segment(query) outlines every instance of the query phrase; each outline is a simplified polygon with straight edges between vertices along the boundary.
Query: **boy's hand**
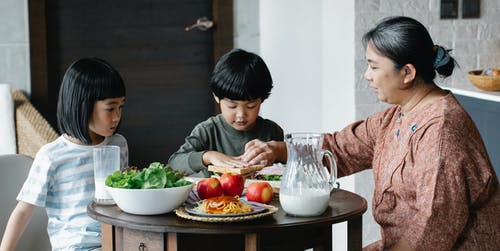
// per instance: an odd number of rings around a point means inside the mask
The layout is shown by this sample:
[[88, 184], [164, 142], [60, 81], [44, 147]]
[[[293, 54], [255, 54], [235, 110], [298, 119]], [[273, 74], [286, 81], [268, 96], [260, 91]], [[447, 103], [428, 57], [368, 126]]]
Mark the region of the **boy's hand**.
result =
[[259, 164], [263, 164], [267, 166], [272, 165], [277, 161], [284, 163], [286, 163], [287, 157], [286, 146], [285, 142], [272, 141], [266, 142], [256, 139], [249, 142], [245, 145], [245, 153], [238, 158], [252, 165]]
[[240, 159], [236, 157], [229, 156], [219, 152], [213, 151], [208, 151], [203, 154], [202, 158], [203, 160], [203, 164], [207, 166], [211, 165], [230, 168], [235, 168], [233, 167], [239, 168], [246, 167], [250, 165], [248, 162], [245, 162]]

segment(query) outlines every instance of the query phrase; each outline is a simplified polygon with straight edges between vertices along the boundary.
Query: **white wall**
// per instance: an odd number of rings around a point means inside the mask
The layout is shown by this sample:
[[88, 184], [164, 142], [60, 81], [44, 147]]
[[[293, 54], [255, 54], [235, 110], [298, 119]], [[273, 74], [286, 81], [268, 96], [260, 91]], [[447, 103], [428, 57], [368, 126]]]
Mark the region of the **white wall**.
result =
[[[323, 0], [322, 7], [322, 63], [321, 67], [322, 71], [322, 119], [322, 131], [327, 132], [338, 131], [354, 121], [355, 117], [355, 106], [354, 53], [355, 48], [354, 19], [354, 1], [332, 0]], [[347, 223], [342, 223], [333, 225], [333, 250], [347, 250]], [[340, 179], [341, 188], [350, 191], [355, 191], [355, 176], [349, 176]]]
[[354, 31], [354, 1], [332, 0], [323, 0], [322, 15], [322, 31], [323, 37], [322, 50], [322, 54], [323, 94], [322, 98], [323, 104], [323, 124], [322, 129], [329, 132], [339, 130], [343, 128], [354, 121], [355, 117], [355, 97], [354, 93], [355, 89], [354, 66], [355, 36]]
[[233, 0], [234, 8], [233, 6], [234, 27], [233, 31], [234, 41], [234, 47], [246, 50], [255, 53], [259, 54], [260, 50], [259, 7], [259, 0], [252, 1], [244, 0]]
[[322, 131], [322, 72], [321, 65], [322, 61], [321, 6], [321, 1], [296, 0], [292, 1], [282, 0], [260, 1], [260, 54], [268, 65], [275, 83], [271, 96], [266, 102], [262, 110], [262, 115], [273, 120], [282, 126], [285, 132], [310, 131]]
[[0, 3], [0, 83], [7, 83], [13, 88], [25, 90], [29, 94], [31, 89], [30, 68], [28, 13], [27, 0], [1, 0]]
[[355, 104], [354, 97], [354, 3], [350, 1], [330, 0], [315, 1], [299, 0], [274, 0], [272, 1], [260, 1], [260, 49], [259, 53], [268, 65], [274, 80], [275, 86], [270, 98], [266, 101], [262, 111], [262, 116], [271, 118], [283, 126], [286, 132], [305, 131], [331, 132], [342, 128], [354, 120]]
[[[252, 30], [260, 39], [258, 52], [269, 66], [275, 84], [271, 96], [264, 104], [261, 111], [263, 117], [272, 119], [282, 126], [286, 132], [308, 131], [325, 132], [332, 132], [340, 129], [353, 121], [355, 116], [354, 85], [354, 1], [330, 0], [314, 1], [300, 0], [259, 1], [259, 31]], [[346, 250], [346, 223], [334, 225], [333, 233], [333, 244], [334, 250]], [[247, 28], [253, 25], [247, 24], [241, 27], [240, 21], [249, 19], [241, 16], [255, 15], [235, 10], [236, 28], [242, 27]], [[354, 177], [347, 177], [340, 180], [341, 188], [354, 191]], [[244, 48], [254, 48], [240, 39], [235, 39], [235, 45]], [[234, 33], [241, 37], [241, 29]], [[236, 4], [241, 1], [235, 1], [235, 8], [243, 6]], [[254, 10], [246, 5], [246, 9]]]

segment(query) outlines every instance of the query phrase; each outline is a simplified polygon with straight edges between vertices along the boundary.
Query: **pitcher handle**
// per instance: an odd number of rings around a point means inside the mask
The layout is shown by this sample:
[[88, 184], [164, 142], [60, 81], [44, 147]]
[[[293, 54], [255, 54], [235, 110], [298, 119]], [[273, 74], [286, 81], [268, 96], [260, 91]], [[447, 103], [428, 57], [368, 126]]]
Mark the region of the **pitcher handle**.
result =
[[325, 165], [330, 168], [329, 169], [330, 174], [331, 190], [333, 190], [335, 184], [336, 184], [338, 189], [340, 186], [338, 182], [336, 182], [337, 178], [337, 168], [335, 159], [330, 151], [326, 150], [321, 150], [322, 157], [327, 157], [328, 161], [330, 165]]

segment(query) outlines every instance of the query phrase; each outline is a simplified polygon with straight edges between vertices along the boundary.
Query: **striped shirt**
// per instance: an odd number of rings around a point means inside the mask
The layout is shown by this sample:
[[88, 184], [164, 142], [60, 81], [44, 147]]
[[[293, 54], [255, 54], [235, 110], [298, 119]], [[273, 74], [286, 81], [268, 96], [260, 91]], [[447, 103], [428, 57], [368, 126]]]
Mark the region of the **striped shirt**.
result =
[[62, 136], [50, 143], [45, 145], [40, 149], [35, 158], [28, 176], [16, 200], [32, 204], [41, 207], [45, 207], [48, 217], [48, 232], [53, 250], [90, 250], [101, 246], [101, 234], [100, 223], [90, 218], [86, 212], [87, 205], [93, 200], [95, 188], [94, 183], [93, 160], [93, 148], [105, 145], [115, 145], [120, 147], [121, 168], [128, 166], [128, 146], [125, 138], [118, 134], [106, 138], [100, 145], [79, 145], [71, 142]]

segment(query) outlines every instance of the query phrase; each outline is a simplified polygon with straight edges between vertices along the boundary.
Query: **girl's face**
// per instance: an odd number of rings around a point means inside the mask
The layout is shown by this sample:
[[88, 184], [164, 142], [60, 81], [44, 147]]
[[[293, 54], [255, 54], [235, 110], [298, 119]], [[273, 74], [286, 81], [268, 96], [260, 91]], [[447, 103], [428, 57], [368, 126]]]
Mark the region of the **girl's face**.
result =
[[392, 60], [378, 53], [369, 42], [366, 49], [366, 58], [368, 66], [364, 75], [369, 82], [371, 88], [373, 88], [380, 101], [391, 104], [400, 104], [404, 95], [404, 69], [398, 70], [395, 69]]
[[103, 138], [114, 134], [120, 121], [122, 109], [125, 102], [125, 97], [120, 97], [116, 98], [109, 98], [102, 100], [96, 101], [94, 105], [93, 112], [89, 122], [89, 133], [92, 140], [92, 144], [97, 144], [102, 142]]
[[243, 101], [231, 100], [227, 98], [219, 99], [218, 97], [214, 96], [217, 103], [219, 103], [221, 110], [221, 112], [226, 122], [232, 126], [235, 129], [239, 131], [245, 131], [250, 130], [254, 126], [259, 114], [260, 106], [262, 102], [261, 98], [253, 100], [247, 101]]

